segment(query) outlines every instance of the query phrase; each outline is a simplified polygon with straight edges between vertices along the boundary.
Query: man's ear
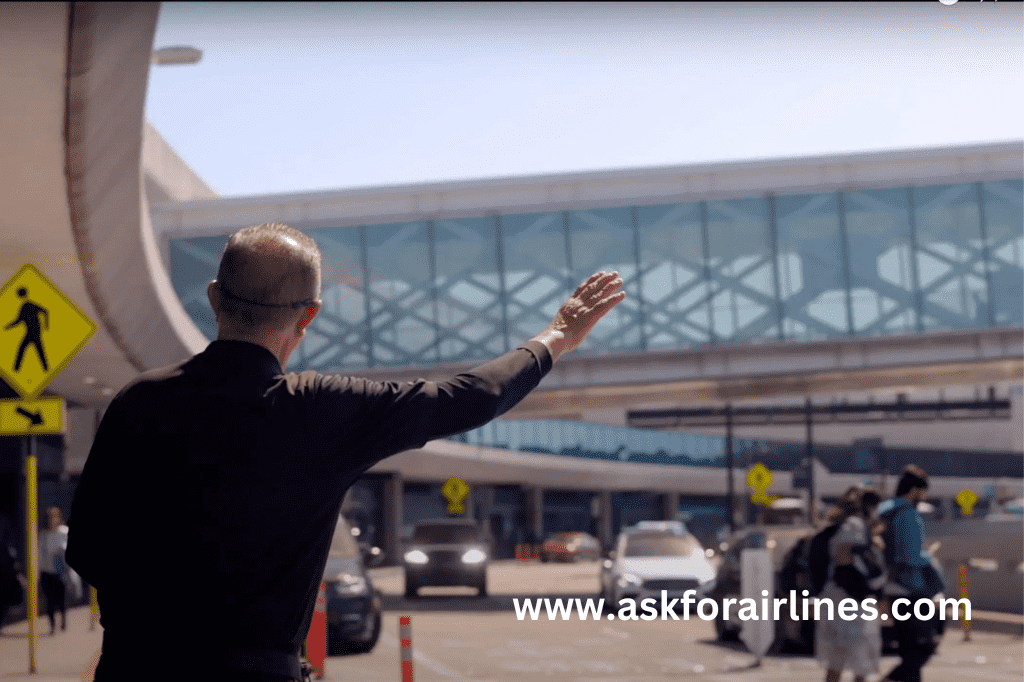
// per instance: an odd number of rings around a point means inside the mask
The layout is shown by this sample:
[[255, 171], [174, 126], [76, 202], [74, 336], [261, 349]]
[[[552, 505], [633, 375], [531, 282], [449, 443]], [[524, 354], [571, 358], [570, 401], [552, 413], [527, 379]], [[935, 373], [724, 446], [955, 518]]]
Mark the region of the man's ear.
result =
[[215, 318], [219, 317], [219, 313], [221, 297], [221, 293], [216, 280], [212, 280], [208, 285], [207, 290], [208, 299], [215, 316]]
[[322, 307], [322, 301], [317, 300], [305, 307], [295, 325], [295, 331], [298, 337], [304, 336], [306, 330], [318, 314]]

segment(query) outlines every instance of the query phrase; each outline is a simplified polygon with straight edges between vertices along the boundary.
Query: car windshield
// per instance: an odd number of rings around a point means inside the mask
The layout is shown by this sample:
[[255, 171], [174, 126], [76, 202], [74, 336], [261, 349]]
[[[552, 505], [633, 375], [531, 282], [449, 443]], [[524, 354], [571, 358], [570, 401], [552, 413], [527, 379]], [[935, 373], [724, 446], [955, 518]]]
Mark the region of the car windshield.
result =
[[347, 523], [343, 522], [339, 522], [336, 527], [330, 549], [330, 555], [335, 557], [352, 558], [359, 558], [359, 550], [356, 542]]
[[476, 526], [451, 524], [433, 524], [416, 526], [412, 540], [416, 542], [435, 544], [451, 544], [474, 543], [480, 542], [480, 535]]
[[638, 534], [627, 537], [625, 556], [630, 557], [675, 556], [689, 556], [694, 553], [702, 550], [698, 541], [691, 535], [682, 536], [673, 534]]

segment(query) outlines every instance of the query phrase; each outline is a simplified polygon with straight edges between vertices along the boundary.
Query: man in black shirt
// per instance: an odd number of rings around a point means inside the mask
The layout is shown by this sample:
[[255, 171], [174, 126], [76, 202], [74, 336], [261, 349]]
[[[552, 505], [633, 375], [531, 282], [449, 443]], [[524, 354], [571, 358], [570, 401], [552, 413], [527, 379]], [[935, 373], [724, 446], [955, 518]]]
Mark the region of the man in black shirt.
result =
[[205, 351], [182, 363], [142, 374], [114, 397], [101, 422], [78, 487], [69, 520], [68, 564], [98, 591], [105, 637], [95, 680], [293, 680], [299, 675], [297, 654], [307, 634], [332, 535], [345, 491], [365, 470], [386, 457], [479, 426], [509, 410], [540, 382], [558, 356], [579, 346], [599, 319], [625, 297], [618, 273], [595, 273], [576, 290], [544, 331], [515, 350], [444, 382], [379, 382], [312, 372], [284, 373], [289, 358], [320, 309], [320, 253], [313, 239], [286, 225], [269, 224], [243, 229], [231, 237], [208, 293], [218, 324], [218, 337]]

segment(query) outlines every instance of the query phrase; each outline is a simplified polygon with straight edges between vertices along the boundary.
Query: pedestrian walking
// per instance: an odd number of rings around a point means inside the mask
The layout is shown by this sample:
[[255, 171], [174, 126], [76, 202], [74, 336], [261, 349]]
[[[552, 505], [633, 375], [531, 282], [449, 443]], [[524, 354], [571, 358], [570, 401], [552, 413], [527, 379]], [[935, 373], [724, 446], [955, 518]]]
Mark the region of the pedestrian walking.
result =
[[[312, 238], [284, 224], [266, 224], [237, 231], [228, 241], [216, 277], [206, 290], [218, 324], [218, 338], [192, 359], [141, 375], [117, 394], [104, 414], [77, 488], [69, 523], [68, 561], [97, 591], [104, 634], [95, 682], [190, 679], [277, 682], [299, 679], [303, 674], [298, 654], [309, 629], [330, 543], [345, 492], [362, 473], [384, 458], [480, 426], [509, 410], [534, 389], [560, 356], [578, 347], [601, 318], [625, 297], [617, 272], [597, 272], [580, 285], [539, 334], [508, 353], [445, 381], [381, 382], [312, 372], [285, 372], [288, 360], [321, 309], [320, 252]], [[158, 613], [142, 597], [158, 585], [162, 601]], [[125, 509], [148, 509], [145, 515], [123, 513]]]
[[[843, 496], [829, 515], [829, 522], [836, 525], [836, 530], [829, 542], [830, 561], [827, 580], [819, 598], [830, 599], [835, 608], [845, 599], [854, 599], [860, 604], [868, 597], [879, 592], [885, 581], [884, 562], [880, 546], [872, 540], [870, 521], [879, 502], [877, 493], [852, 487]], [[838, 682], [844, 669], [852, 671], [856, 682], [863, 682], [867, 676], [878, 672], [882, 647], [881, 624], [878, 618], [866, 618], [859, 608], [857, 618], [846, 620], [833, 613], [831, 617], [818, 622], [816, 630], [816, 656], [826, 671], [825, 682]]]
[[56, 631], [55, 614], [60, 612], [61, 630], [66, 630], [66, 601], [69, 588], [79, 597], [81, 593], [81, 583], [76, 573], [66, 565], [65, 555], [68, 541], [68, 526], [64, 524], [63, 514], [58, 507], [52, 506], [46, 510], [47, 528], [39, 533], [39, 551], [40, 587], [45, 597], [47, 613], [50, 625], [50, 635], [54, 635]]
[[[924, 548], [925, 530], [923, 519], [916, 506], [924, 500], [928, 487], [928, 474], [917, 465], [909, 465], [905, 469], [897, 485], [896, 496], [879, 506], [879, 517], [885, 524], [885, 556], [890, 575], [890, 583], [885, 587], [891, 599], [908, 598], [912, 604], [919, 599], [930, 599], [944, 589], [943, 579], [933, 566], [932, 559]], [[936, 650], [940, 635], [935, 616], [929, 619], [919, 619], [911, 605], [907, 620], [895, 619], [893, 626], [901, 662], [885, 677], [885, 682], [921, 682], [921, 670]]]

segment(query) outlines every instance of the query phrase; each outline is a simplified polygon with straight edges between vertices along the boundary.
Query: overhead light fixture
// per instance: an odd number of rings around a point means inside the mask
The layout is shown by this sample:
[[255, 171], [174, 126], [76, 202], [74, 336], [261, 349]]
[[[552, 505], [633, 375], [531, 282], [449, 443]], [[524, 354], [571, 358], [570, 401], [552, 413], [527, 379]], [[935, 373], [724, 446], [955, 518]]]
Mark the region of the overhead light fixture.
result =
[[91, 385], [95, 383], [96, 382], [96, 378], [91, 376], [86, 376], [82, 378], [82, 383], [87, 385]]
[[151, 57], [151, 63], [154, 65], [185, 65], [198, 63], [202, 57], [202, 51], [197, 48], [190, 46], [170, 46], [153, 50]]

